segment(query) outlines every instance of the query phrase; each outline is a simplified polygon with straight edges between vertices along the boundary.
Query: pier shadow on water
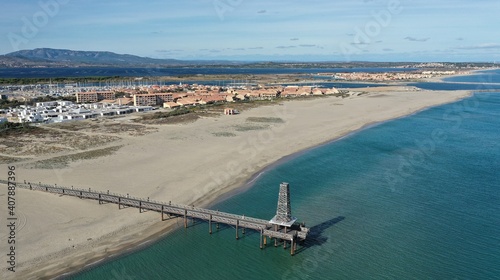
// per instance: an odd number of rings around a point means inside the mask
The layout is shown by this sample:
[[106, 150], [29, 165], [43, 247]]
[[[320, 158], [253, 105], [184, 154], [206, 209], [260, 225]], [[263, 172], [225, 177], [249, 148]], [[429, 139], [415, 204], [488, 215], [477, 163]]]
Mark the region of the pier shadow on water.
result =
[[327, 242], [328, 239], [329, 238], [323, 235], [324, 231], [338, 223], [344, 220], [346, 218], [343, 216], [340, 216], [333, 218], [321, 223], [311, 227], [307, 238], [296, 251], [296, 254], [300, 253], [303, 251], [315, 246], [320, 246]]

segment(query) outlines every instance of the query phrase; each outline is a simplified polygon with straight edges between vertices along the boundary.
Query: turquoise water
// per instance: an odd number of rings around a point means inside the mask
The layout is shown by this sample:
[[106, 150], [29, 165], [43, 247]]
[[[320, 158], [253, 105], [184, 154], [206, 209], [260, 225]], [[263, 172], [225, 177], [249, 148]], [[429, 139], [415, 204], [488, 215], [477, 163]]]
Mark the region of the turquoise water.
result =
[[[67, 77], [112, 77], [116, 76], [123, 77], [144, 77], [164, 76], [205, 75], [244, 74], [254, 75], [263, 74], [286, 74], [309, 73], [314, 74], [324, 72], [399, 72], [401, 68], [381, 67], [367, 67], [345, 68], [305, 68], [267, 67], [263, 68], [253, 67], [219, 67], [203, 66], [197, 67], [191, 66], [181, 67], [155, 67], [139, 68], [117, 67], [92, 67], [62, 68], [58, 67], [38, 68], [0, 68], [0, 78], [44, 78]], [[406, 71], [416, 70], [409, 67]]]
[[233, 228], [225, 227], [211, 235], [208, 234], [208, 224], [201, 222], [187, 229], [182, 228], [145, 249], [84, 271], [71, 279], [415, 279], [500, 279], [500, 143], [500, 93], [481, 93], [459, 102], [429, 109], [408, 117], [391, 121], [368, 128], [337, 141], [310, 150], [274, 166], [258, 177], [252, 188], [211, 208], [267, 219], [274, 215], [280, 181], [290, 182], [292, 213], [312, 228], [310, 237], [295, 256], [291, 257], [288, 251], [268, 245], [264, 250], [259, 250], [259, 234], [249, 231], [239, 240], [235, 240]]
[[495, 70], [490, 70], [478, 72], [472, 75], [464, 76], [460, 76], [444, 78], [445, 83], [439, 82], [428, 82], [410, 83], [407, 85], [419, 87], [423, 89], [436, 90], [500, 90], [500, 68]]
[[445, 78], [444, 81], [451, 82], [456, 82], [477, 83], [500, 83], [500, 69], [495, 69], [497, 70], [491, 70], [478, 72], [473, 75], [453, 77]]
[[417, 83], [410, 83], [407, 85], [429, 90], [500, 90], [500, 83], [493, 83], [471, 84], [466, 84], [447, 82], [448, 83], [436, 82], [421, 82]]

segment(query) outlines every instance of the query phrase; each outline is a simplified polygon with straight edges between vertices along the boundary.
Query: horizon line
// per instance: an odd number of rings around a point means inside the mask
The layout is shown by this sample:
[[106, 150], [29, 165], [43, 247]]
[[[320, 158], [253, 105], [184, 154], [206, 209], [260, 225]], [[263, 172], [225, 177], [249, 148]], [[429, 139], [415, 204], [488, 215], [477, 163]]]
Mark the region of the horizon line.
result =
[[[0, 58], [2, 56], [10, 57], [8, 55], [24, 51], [32, 51], [40, 49], [60, 51], [85, 52], [95, 52], [110, 53], [118, 55], [128, 55], [142, 58], [162, 61], [163, 60], [171, 60], [191, 62], [201, 61], [202, 62], [213, 62], [218, 61], [222, 62], [253, 63], [347, 63], [345, 64], [352, 63], [416, 63], [414, 64], [423, 63], [479, 63], [490, 64], [494, 65], [499, 64], [495, 61], [448, 61], [428, 60], [416, 61], [380, 60], [313, 60], [309, 60], [279, 59], [274, 60], [270, 59], [253, 59], [247, 60], [239, 58], [215, 58], [211, 59], [203, 58], [157, 58], [127, 53], [120, 53], [104, 50], [75, 50], [63, 48], [55, 48], [39, 47], [41, 48], [26, 49], [0, 54]], [[254, 54], [254, 56], [266, 56], [263, 54]]]

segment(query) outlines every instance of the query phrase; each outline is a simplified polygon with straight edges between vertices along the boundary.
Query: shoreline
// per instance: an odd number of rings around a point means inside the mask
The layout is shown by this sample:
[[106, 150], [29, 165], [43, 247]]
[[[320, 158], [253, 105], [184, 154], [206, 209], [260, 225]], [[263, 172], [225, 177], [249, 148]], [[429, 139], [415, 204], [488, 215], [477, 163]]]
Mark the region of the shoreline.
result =
[[[99, 255], [83, 263], [74, 265], [73, 267], [67, 267], [55, 273], [48, 274], [43, 276], [39, 279], [65, 279], [68, 277], [72, 277], [84, 272], [85, 270], [94, 268], [121, 258], [155, 245], [154, 244], [160, 241], [174, 231], [180, 229], [180, 226], [173, 222], [175, 221], [165, 220], [169, 225], [162, 225], [166, 228], [164, 228], [143, 239], [138, 239], [128, 244], [124, 244], [113, 249], [105, 254]], [[157, 224], [144, 229], [147, 230], [153, 228], [157, 229]]]
[[252, 188], [255, 182], [261, 175], [277, 166], [297, 158], [310, 151], [342, 140], [370, 128], [389, 122], [403, 118], [409, 117], [432, 108], [461, 101], [474, 95], [474, 91], [467, 91], [468, 95], [458, 99], [445, 103], [427, 106], [406, 115], [397, 116], [386, 120], [368, 123], [357, 129], [326, 141], [292, 153], [284, 156], [272, 163], [264, 167], [244, 181], [243, 183], [233, 188], [232, 187], [226, 192], [221, 191], [220, 196], [210, 202], [207, 203], [207, 207], [210, 208], [217, 204], [229, 199], [235, 196], [239, 195]]
[[[309, 150], [317, 148], [342, 139], [360, 131], [385, 122], [415, 114], [429, 108], [457, 101], [471, 96], [472, 91], [461, 91], [468, 93], [458, 96], [454, 96], [451, 100], [447, 100], [443, 102], [435, 103], [400, 113], [388, 118], [381, 120], [372, 121], [366, 120], [361, 126], [354, 129], [349, 129], [341, 131], [326, 140], [303, 147], [297, 150], [287, 150], [285, 155], [266, 163], [262, 166], [256, 169], [256, 172], [242, 175], [234, 181], [224, 187], [207, 194], [204, 194], [192, 203], [203, 208], [208, 205], [213, 206], [213, 205], [245, 191], [253, 186], [253, 182], [263, 173], [275, 166], [308, 152]], [[131, 236], [140, 235], [130, 242], [123, 242], [113, 246], [108, 252], [107, 250], [81, 263], [75, 262], [71, 266], [64, 269], [52, 270], [48, 273], [40, 274], [26, 274], [37, 277], [41, 276], [45, 279], [57, 279], [66, 277], [80, 273], [84, 269], [88, 267], [97, 266], [105, 262], [112, 261], [112, 259], [121, 257], [125, 254], [132, 253], [143, 248], [151, 245], [164, 237], [174, 230], [179, 229], [173, 221], [169, 221], [167, 225], [162, 222], [155, 222], [142, 228]], [[145, 236], [141, 236], [146, 232], [154, 232]], [[130, 237], [129, 233], [124, 237]]]
[[[411, 116], [434, 107], [461, 101], [462, 100], [471, 97], [474, 93], [469, 90], [467, 96], [445, 103], [427, 106], [406, 115], [397, 116], [393, 118], [377, 122], [367, 123], [358, 129], [351, 131], [332, 139], [326, 141], [292, 153], [284, 156], [272, 163], [259, 170], [259, 171], [248, 178], [241, 184], [237, 184], [233, 187], [228, 187], [228, 191], [220, 190], [220, 195], [214, 195], [213, 197], [206, 199], [207, 208], [210, 208], [217, 204], [243, 193], [252, 188], [256, 180], [264, 173], [279, 165], [294, 159], [314, 149], [320, 148], [326, 145], [339, 141], [356, 134], [364, 130], [395, 120]], [[117, 249], [117, 251], [126, 251], [122, 253], [118, 253], [114, 258], [105, 258], [85, 266], [78, 271], [57, 276], [53, 279], [64, 279], [60, 277], [74, 276], [84, 271], [82, 269], [95, 267], [136, 252], [145, 249], [164, 238], [174, 231], [181, 229], [179, 226], [169, 225], [163, 232], [150, 236], [137, 246], [135, 245], [125, 246], [121, 249]], [[145, 241], [147, 245], [141, 246]]]

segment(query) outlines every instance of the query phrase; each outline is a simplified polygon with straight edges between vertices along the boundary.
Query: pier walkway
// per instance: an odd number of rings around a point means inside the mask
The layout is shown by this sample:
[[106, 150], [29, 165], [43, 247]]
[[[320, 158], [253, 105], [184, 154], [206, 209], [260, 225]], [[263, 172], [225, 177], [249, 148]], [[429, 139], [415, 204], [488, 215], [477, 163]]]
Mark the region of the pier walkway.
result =
[[[188, 227], [188, 218], [207, 221], [209, 225], [209, 233], [212, 234], [213, 230], [213, 226], [214, 222], [219, 229], [219, 224], [224, 224], [235, 227], [236, 231], [236, 239], [239, 239], [240, 227], [243, 235], [246, 229], [254, 230], [260, 232], [260, 249], [264, 248], [267, 243], [267, 237], [274, 239], [275, 247], [282, 241], [285, 249], [289, 240], [290, 244], [290, 252], [293, 256], [298, 242], [306, 239], [309, 229], [302, 225], [296, 224], [281, 225], [270, 221], [261, 219], [244, 216], [191, 206], [176, 204], [169, 202], [168, 203], [147, 199], [138, 198], [125, 195], [88, 189], [69, 188], [53, 185], [41, 184], [43, 183], [34, 184], [27, 182], [22, 183], [16, 182], [16, 187], [20, 188], [76, 197], [83, 199], [97, 200], [99, 204], [108, 203], [118, 204], [119, 209], [129, 207], [138, 208], [140, 212], [147, 210], [161, 213], [161, 219], [165, 221], [165, 214], [168, 218], [173, 217], [182, 217], [184, 221], [184, 227]], [[0, 180], [0, 184], [10, 184], [5, 180]]]

